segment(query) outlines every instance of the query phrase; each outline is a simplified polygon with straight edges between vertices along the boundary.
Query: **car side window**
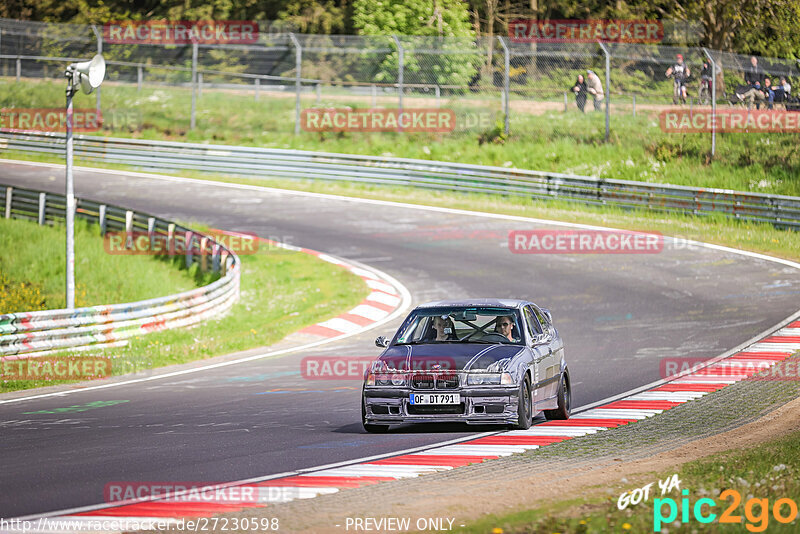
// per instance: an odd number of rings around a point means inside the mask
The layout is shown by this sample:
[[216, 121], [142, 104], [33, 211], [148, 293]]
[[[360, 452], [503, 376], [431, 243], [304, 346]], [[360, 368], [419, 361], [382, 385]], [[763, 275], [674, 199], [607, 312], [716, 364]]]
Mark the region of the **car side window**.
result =
[[542, 332], [540, 325], [536, 318], [533, 314], [527, 305], [524, 309], [525, 320], [530, 338], [533, 339], [537, 336]]
[[542, 313], [539, 309], [534, 307], [533, 310], [535, 314], [543, 328], [547, 332], [552, 332], [552, 326], [548, 320], [544, 313]]

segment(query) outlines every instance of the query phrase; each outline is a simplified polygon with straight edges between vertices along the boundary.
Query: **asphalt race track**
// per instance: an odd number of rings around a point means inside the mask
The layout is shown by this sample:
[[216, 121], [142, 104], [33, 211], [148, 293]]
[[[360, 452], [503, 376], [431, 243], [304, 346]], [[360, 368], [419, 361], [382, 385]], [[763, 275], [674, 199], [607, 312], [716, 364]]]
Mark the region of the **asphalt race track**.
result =
[[[710, 248], [666, 248], [658, 254], [512, 254], [508, 248], [508, 231], [541, 228], [540, 224], [267, 190], [256, 190], [209, 183], [168, 181], [79, 170], [75, 172], [76, 195], [184, 221], [199, 221], [217, 228], [254, 233], [370, 264], [399, 279], [410, 291], [416, 303], [434, 299], [494, 296], [530, 299], [550, 309], [564, 340], [573, 382], [573, 406], [584, 405], [659, 379], [659, 361], [666, 357], [712, 357], [734, 347], [779, 322], [797, 309], [800, 272], [784, 265]], [[392, 332], [395, 324], [309, 351], [149, 382], [0, 405], [0, 517], [12, 517], [102, 503], [104, 485], [115, 481], [164, 482], [193, 481], [218, 482], [279, 473], [441, 442], [488, 428], [406, 426], [386, 435], [368, 435], [360, 428], [359, 381], [305, 381], [299, 374], [299, 361], [309, 355], [342, 356], [377, 355], [374, 337]], [[64, 169], [2, 163], [0, 183], [63, 193]], [[126, 401], [75, 413], [34, 413], [96, 401]]]

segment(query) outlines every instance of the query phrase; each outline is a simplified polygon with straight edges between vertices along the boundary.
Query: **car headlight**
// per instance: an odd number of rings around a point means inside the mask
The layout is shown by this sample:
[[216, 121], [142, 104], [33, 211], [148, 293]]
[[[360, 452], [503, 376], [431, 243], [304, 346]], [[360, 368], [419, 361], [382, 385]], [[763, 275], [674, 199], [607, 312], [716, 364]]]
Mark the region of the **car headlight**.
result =
[[365, 380], [365, 385], [368, 386], [374, 386], [375, 384], [375, 374], [373, 373], [368, 373]]
[[470, 374], [467, 381], [468, 385], [496, 385], [501, 383], [501, 377], [499, 373], [477, 373], [475, 374]]
[[507, 371], [502, 373], [472, 373], [468, 375], [467, 382], [468, 385], [513, 385], [514, 383], [513, 377]]
[[367, 385], [386, 386], [401, 386], [405, 385], [406, 379], [404, 373], [383, 373], [374, 375], [374, 383]]

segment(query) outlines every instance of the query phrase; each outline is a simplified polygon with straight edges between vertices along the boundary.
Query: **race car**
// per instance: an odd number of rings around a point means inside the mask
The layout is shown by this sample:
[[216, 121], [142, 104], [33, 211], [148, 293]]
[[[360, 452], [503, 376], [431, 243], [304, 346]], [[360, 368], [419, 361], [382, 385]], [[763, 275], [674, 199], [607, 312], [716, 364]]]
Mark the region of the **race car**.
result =
[[367, 432], [386, 432], [393, 423], [454, 422], [510, 425], [518, 429], [529, 429], [534, 417], [542, 411], [547, 419], [568, 419], [570, 415], [571, 389], [569, 373], [565, 359], [563, 341], [553, 324], [550, 312], [529, 301], [505, 299], [476, 299], [432, 302], [418, 306], [410, 313], [391, 340], [382, 337], [376, 338], [376, 345], [386, 350], [365, 370], [361, 408], [363, 427]]

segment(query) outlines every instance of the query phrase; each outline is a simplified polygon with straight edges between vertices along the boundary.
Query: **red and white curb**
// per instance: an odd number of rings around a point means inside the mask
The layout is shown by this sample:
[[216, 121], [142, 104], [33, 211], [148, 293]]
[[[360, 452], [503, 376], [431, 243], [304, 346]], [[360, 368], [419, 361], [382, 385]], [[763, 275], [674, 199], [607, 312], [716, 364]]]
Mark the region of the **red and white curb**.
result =
[[[382, 321], [410, 303], [407, 289], [395, 280], [374, 269], [345, 260], [311, 249], [303, 248], [272, 240], [259, 238], [261, 242], [284, 249], [313, 255], [322, 260], [345, 268], [365, 282], [371, 292], [358, 306], [334, 318], [306, 327], [289, 337], [299, 335], [310, 336], [326, 340], [359, 333], [378, 322]], [[213, 232], [246, 237], [251, 236], [214, 228]]]
[[[177, 526], [182, 518], [200, 518], [268, 506], [272, 503], [311, 498], [353, 488], [437, 472], [498, 458], [614, 428], [648, 418], [748, 378], [770, 366], [783, 361], [800, 349], [800, 319], [794, 321], [742, 349], [724, 357], [714, 359], [705, 367], [691, 370], [625, 397], [604, 402], [574, 415], [568, 420], [547, 421], [527, 429], [485, 434], [428, 448], [419, 448], [389, 456], [376, 457], [257, 479], [229, 483], [226, 487], [251, 487], [259, 498], [246, 503], [209, 502], [201, 498], [188, 496], [167, 501], [154, 499], [115, 503], [54, 513], [40, 532], [86, 532], [112, 519], [129, 524], [163, 521]], [[326, 328], [339, 333], [339, 323], [326, 322]], [[19, 518], [35, 523], [40, 517]], [[391, 294], [378, 288], [373, 287], [382, 294]], [[6, 532], [18, 532], [21, 527]]]

